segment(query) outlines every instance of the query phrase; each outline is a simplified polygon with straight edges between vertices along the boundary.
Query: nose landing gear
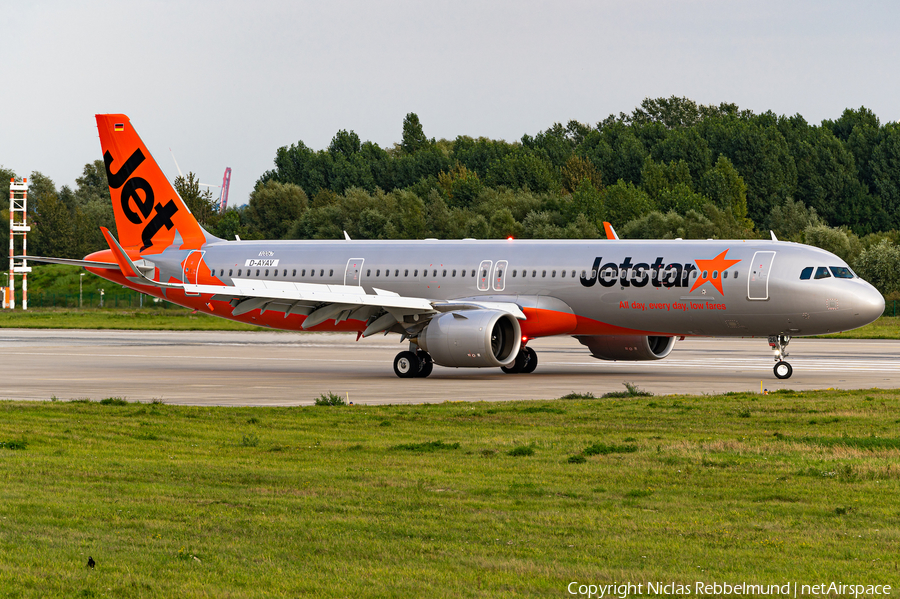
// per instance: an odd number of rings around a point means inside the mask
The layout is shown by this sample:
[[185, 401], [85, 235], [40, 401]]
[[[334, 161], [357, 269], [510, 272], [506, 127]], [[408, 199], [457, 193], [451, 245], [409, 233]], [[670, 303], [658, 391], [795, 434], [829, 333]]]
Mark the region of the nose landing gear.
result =
[[776, 363], [773, 370], [777, 379], [787, 379], [791, 377], [792, 373], [792, 366], [783, 359], [790, 355], [786, 352], [786, 348], [792, 337], [785, 335], [774, 335], [768, 337], [769, 346], [773, 349], [774, 357]]

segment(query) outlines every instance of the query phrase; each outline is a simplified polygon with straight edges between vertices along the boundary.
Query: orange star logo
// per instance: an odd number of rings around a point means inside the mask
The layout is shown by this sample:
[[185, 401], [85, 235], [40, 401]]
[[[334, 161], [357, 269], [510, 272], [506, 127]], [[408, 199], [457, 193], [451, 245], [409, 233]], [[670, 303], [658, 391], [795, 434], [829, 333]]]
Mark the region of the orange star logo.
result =
[[714, 258], [705, 260], [699, 259], [695, 260], [700, 273], [697, 280], [694, 284], [690, 291], [692, 292], [697, 288], [706, 282], [710, 282], [719, 292], [720, 294], [724, 295], [722, 284], [722, 273], [730, 267], [741, 260], [726, 260], [727, 249]]

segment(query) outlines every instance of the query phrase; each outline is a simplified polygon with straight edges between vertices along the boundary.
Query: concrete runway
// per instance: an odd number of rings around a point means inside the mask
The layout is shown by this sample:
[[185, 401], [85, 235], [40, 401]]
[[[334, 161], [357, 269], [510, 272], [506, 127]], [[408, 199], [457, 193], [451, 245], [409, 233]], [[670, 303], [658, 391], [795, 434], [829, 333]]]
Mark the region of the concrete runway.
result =
[[773, 361], [766, 339], [688, 339], [677, 344], [668, 359], [648, 362], [606, 362], [594, 359], [576, 340], [566, 337], [533, 340], [530, 344], [539, 354], [539, 367], [530, 375], [505, 375], [498, 369], [451, 369], [436, 366], [428, 379], [399, 380], [392, 372], [392, 359], [407, 345], [398, 343], [395, 335], [356, 341], [353, 335], [340, 334], [261, 332], [205, 332], [0, 329], [0, 350], [4, 354], [0, 399], [33, 400], [122, 397], [132, 401], [161, 400], [166, 403], [196, 405], [308, 405], [323, 392], [335, 392], [357, 403], [413, 403], [470, 400], [552, 399], [573, 391], [599, 394], [623, 390], [624, 380], [656, 394], [715, 394], [730, 391], [759, 391], [761, 383], [767, 389], [900, 388], [900, 340], [793, 340], [788, 349], [794, 371], [793, 378], [779, 382], [772, 373]]

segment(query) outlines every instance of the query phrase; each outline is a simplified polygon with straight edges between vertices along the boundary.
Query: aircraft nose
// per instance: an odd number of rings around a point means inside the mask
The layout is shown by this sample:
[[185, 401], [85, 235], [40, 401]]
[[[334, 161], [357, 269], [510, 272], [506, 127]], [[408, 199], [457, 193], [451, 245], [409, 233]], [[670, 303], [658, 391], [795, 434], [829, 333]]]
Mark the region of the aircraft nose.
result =
[[854, 302], [860, 320], [867, 324], [876, 320], [883, 314], [885, 307], [885, 300], [879, 291], [870, 284], [866, 283], [865, 286], [857, 296]]

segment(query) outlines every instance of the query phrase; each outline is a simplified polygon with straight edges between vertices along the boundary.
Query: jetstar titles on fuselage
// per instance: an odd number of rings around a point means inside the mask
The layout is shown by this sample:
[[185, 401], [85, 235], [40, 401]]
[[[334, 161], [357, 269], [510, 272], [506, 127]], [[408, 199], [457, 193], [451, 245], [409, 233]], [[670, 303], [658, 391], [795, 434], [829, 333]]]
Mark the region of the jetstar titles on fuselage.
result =
[[[621, 263], [609, 262], [603, 263], [603, 257], [596, 257], [590, 270], [585, 272], [579, 280], [584, 287], [590, 287], [598, 283], [604, 287], [612, 287], [618, 284], [624, 287], [643, 287], [650, 284], [655, 287], [689, 287], [692, 272], [696, 271], [701, 275], [693, 282], [692, 291], [707, 281], [713, 284], [720, 293], [724, 294], [721, 280], [727, 277], [727, 269], [741, 261], [726, 259], [727, 249], [713, 259], [696, 261], [703, 269], [699, 269], [692, 263], [667, 263], [663, 257], [657, 257], [652, 264], [641, 262], [633, 264], [631, 256], [625, 257]], [[736, 270], [732, 277], [737, 278]]]

